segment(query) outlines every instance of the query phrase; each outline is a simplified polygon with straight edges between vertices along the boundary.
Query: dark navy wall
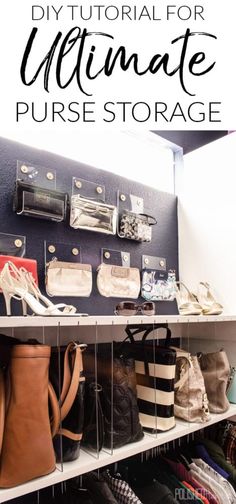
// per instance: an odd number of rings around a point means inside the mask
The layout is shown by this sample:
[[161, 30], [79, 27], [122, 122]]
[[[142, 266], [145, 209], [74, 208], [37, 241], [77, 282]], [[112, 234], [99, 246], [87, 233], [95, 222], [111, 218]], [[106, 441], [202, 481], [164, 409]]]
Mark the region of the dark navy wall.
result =
[[[25, 235], [27, 240], [26, 257], [37, 258], [41, 289], [44, 289], [44, 240], [67, 243], [77, 243], [82, 249], [83, 262], [92, 264], [95, 271], [101, 260], [101, 247], [130, 252], [131, 256], [131, 266], [141, 268], [141, 255], [145, 254], [163, 257], [167, 258], [167, 267], [176, 269], [178, 275], [178, 238], [177, 215], [177, 200], [175, 196], [165, 193], [93, 167], [61, 157], [51, 153], [35, 149], [10, 141], [0, 138], [0, 232]], [[116, 204], [116, 194], [118, 189], [127, 193], [132, 193], [144, 198], [145, 210], [149, 210], [157, 219], [158, 223], [153, 229], [153, 238], [151, 244], [143, 244], [97, 233], [75, 230], [69, 227], [68, 221], [60, 224], [16, 215], [12, 209], [12, 202], [16, 173], [17, 160], [19, 160], [46, 167], [57, 171], [57, 189], [67, 192], [71, 191], [71, 182], [73, 175], [106, 186], [106, 201], [112, 204]], [[66, 302], [76, 305], [80, 311], [92, 314], [112, 315], [117, 299], [108, 299], [99, 295], [96, 286], [96, 276], [94, 272], [94, 283], [93, 292], [90, 298], [65, 298]], [[157, 314], [173, 314], [177, 313], [175, 302], [158, 302], [157, 307]], [[5, 314], [2, 299], [0, 299], [0, 315]], [[63, 302], [62, 298], [51, 298], [55, 302]], [[147, 183], [153, 183], [148, 178], [148, 167], [146, 165]], [[13, 310], [18, 313], [18, 307], [16, 302]]]

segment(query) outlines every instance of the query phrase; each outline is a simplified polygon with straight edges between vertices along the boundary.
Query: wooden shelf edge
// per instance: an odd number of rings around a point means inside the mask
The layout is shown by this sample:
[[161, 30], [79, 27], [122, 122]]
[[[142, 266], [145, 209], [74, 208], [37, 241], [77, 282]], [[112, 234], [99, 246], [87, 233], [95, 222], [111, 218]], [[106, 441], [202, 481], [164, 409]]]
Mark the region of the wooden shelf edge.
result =
[[97, 458], [93, 455], [81, 450], [80, 458], [73, 462], [65, 463], [62, 471], [58, 468], [52, 473], [47, 476], [39, 478], [14, 488], [4, 490], [0, 490], [0, 502], [2, 503], [14, 498], [30, 493], [67, 480], [76, 476], [78, 476], [116, 462], [131, 456], [141, 453], [145, 451], [162, 445], [198, 431], [208, 426], [212, 425], [230, 417], [236, 415], [236, 405], [231, 405], [227, 412], [220, 414], [212, 414], [210, 422], [204, 423], [188, 423], [177, 419], [175, 428], [165, 433], [161, 433], [154, 437], [150, 435], [146, 434], [142, 440], [138, 442], [126, 445], [124, 447], [117, 449], [111, 454], [102, 451]]

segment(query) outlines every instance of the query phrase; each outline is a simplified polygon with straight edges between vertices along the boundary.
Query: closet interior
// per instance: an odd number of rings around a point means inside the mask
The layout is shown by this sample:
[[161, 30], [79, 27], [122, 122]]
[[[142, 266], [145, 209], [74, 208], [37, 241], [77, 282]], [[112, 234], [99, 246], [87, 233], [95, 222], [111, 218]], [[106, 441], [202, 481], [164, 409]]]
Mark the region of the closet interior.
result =
[[[234, 293], [235, 265], [235, 176], [233, 164], [236, 134], [232, 133], [183, 157], [182, 147], [156, 137], [158, 145], [156, 163], [166, 165], [171, 178], [168, 192], [158, 189], [158, 178], [164, 174], [157, 172], [155, 186], [146, 166], [147, 179], [145, 184], [112, 173], [4, 139], [0, 139], [0, 211], [0, 315], [1, 381], [4, 407], [0, 406], [2, 448], [0, 458], [0, 501], [15, 504], [61, 502], [146, 503], [155, 502], [236, 502], [236, 463], [232, 446], [236, 424], [236, 395], [233, 391], [236, 362], [235, 334], [236, 326], [236, 302]], [[51, 461], [41, 476], [33, 476], [44, 441], [40, 441], [40, 426], [43, 404], [48, 411], [47, 380], [48, 367], [50, 381], [55, 393], [49, 404], [48, 428], [58, 422], [52, 448]], [[66, 363], [72, 383], [79, 368], [75, 401], [66, 417]], [[24, 457], [20, 457], [20, 446], [27, 446], [33, 475], [24, 481]], [[35, 425], [31, 424], [32, 443], [26, 435], [33, 400], [35, 405]], [[21, 401], [24, 382], [27, 398]], [[196, 479], [203, 493], [192, 486]], [[25, 418], [14, 416], [22, 413], [28, 407]], [[211, 488], [214, 469], [215, 495]], [[22, 429], [19, 438], [16, 426], [18, 422]], [[38, 439], [34, 446], [34, 428]], [[24, 269], [28, 263], [30, 275]], [[202, 283], [205, 290], [201, 298]], [[217, 485], [225, 489], [222, 494]]]

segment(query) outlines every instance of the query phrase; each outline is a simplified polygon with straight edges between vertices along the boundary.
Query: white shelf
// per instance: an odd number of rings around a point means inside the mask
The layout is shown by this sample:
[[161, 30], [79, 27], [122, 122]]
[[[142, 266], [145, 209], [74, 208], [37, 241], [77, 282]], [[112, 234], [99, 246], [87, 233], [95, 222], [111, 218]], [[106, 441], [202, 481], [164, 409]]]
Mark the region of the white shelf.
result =
[[155, 316], [132, 316], [128, 317], [120, 316], [90, 316], [86, 317], [72, 316], [53, 317], [53, 316], [46, 317], [32, 316], [21, 317], [13, 316], [0, 316], [0, 328], [37, 327], [54, 327], [59, 325], [63, 327], [76, 326], [113, 326], [111, 325], [122, 326], [129, 324], [144, 324], [163, 323], [176, 324], [201, 323], [224, 322], [236, 321], [236, 315], [198, 316], [163, 315], [157, 315]]
[[210, 422], [204, 423], [188, 423], [177, 419], [175, 428], [167, 432], [159, 434], [155, 437], [146, 434], [142, 440], [136, 443], [129, 444], [119, 449], [115, 450], [112, 455], [102, 451], [99, 455], [99, 458], [95, 458], [94, 456], [82, 451], [78, 460], [64, 464], [63, 471], [57, 469], [48, 476], [39, 478], [27, 483], [11, 489], [0, 490], [0, 502], [2, 503], [14, 498], [33, 492], [83, 474], [97, 469], [142, 452], [175, 440], [221, 421], [230, 417], [236, 415], [236, 405], [231, 405], [229, 410], [222, 414], [212, 414]]

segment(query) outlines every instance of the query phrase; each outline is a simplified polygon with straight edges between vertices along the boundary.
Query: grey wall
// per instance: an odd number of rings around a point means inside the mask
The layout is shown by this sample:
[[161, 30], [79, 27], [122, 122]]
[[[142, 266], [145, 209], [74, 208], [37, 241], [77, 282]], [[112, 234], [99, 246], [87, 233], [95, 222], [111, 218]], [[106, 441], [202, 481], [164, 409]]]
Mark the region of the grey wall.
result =
[[[151, 188], [107, 172], [43, 151], [38, 150], [0, 138], [0, 232], [25, 235], [27, 240], [27, 247], [26, 256], [37, 259], [41, 288], [44, 289], [44, 240], [67, 243], [77, 243], [82, 249], [83, 262], [92, 263], [94, 271], [94, 288], [90, 298], [66, 298], [66, 302], [74, 304], [81, 311], [91, 314], [112, 314], [117, 300], [104, 298], [99, 295], [96, 286], [95, 270], [101, 261], [101, 248], [107, 247], [117, 250], [124, 250], [131, 253], [131, 266], [141, 268], [141, 254], [155, 255], [167, 258], [167, 267], [176, 269], [178, 275], [178, 239], [177, 216], [177, 200], [175, 196], [155, 190]], [[146, 209], [157, 218], [158, 224], [153, 229], [153, 241], [149, 244], [142, 244], [121, 239], [116, 236], [109, 236], [91, 232], [74, 230], [69, 227], [68, 221], [60, 224], [16, 215], [12, 209], [12, 202], [16, 173], [17, 160], [23, 161], [57, 170], [57, 189], [70, 193], [72, 176], [77, 176], [106, 186], [106, 201], [112, 204], [116, 204], [116, 193], [118, 189], [126, 192], [130, 192], [144, 198]], [[177, 313], [175, 302], [159, 302], [156, 309], [159, 314], [173, 314]], [[4, 316], [5, 312], [1, 298], [0, 303], [0, 314]], [[19, 303], [14, 304], [14, 314], [18, 313]], [[147, 182], [152, 183], [148, 178], [148, 166], [144, 166], [147, 176]], [[62, 302], [63, 298], [52, 298], [56, 302]]]

